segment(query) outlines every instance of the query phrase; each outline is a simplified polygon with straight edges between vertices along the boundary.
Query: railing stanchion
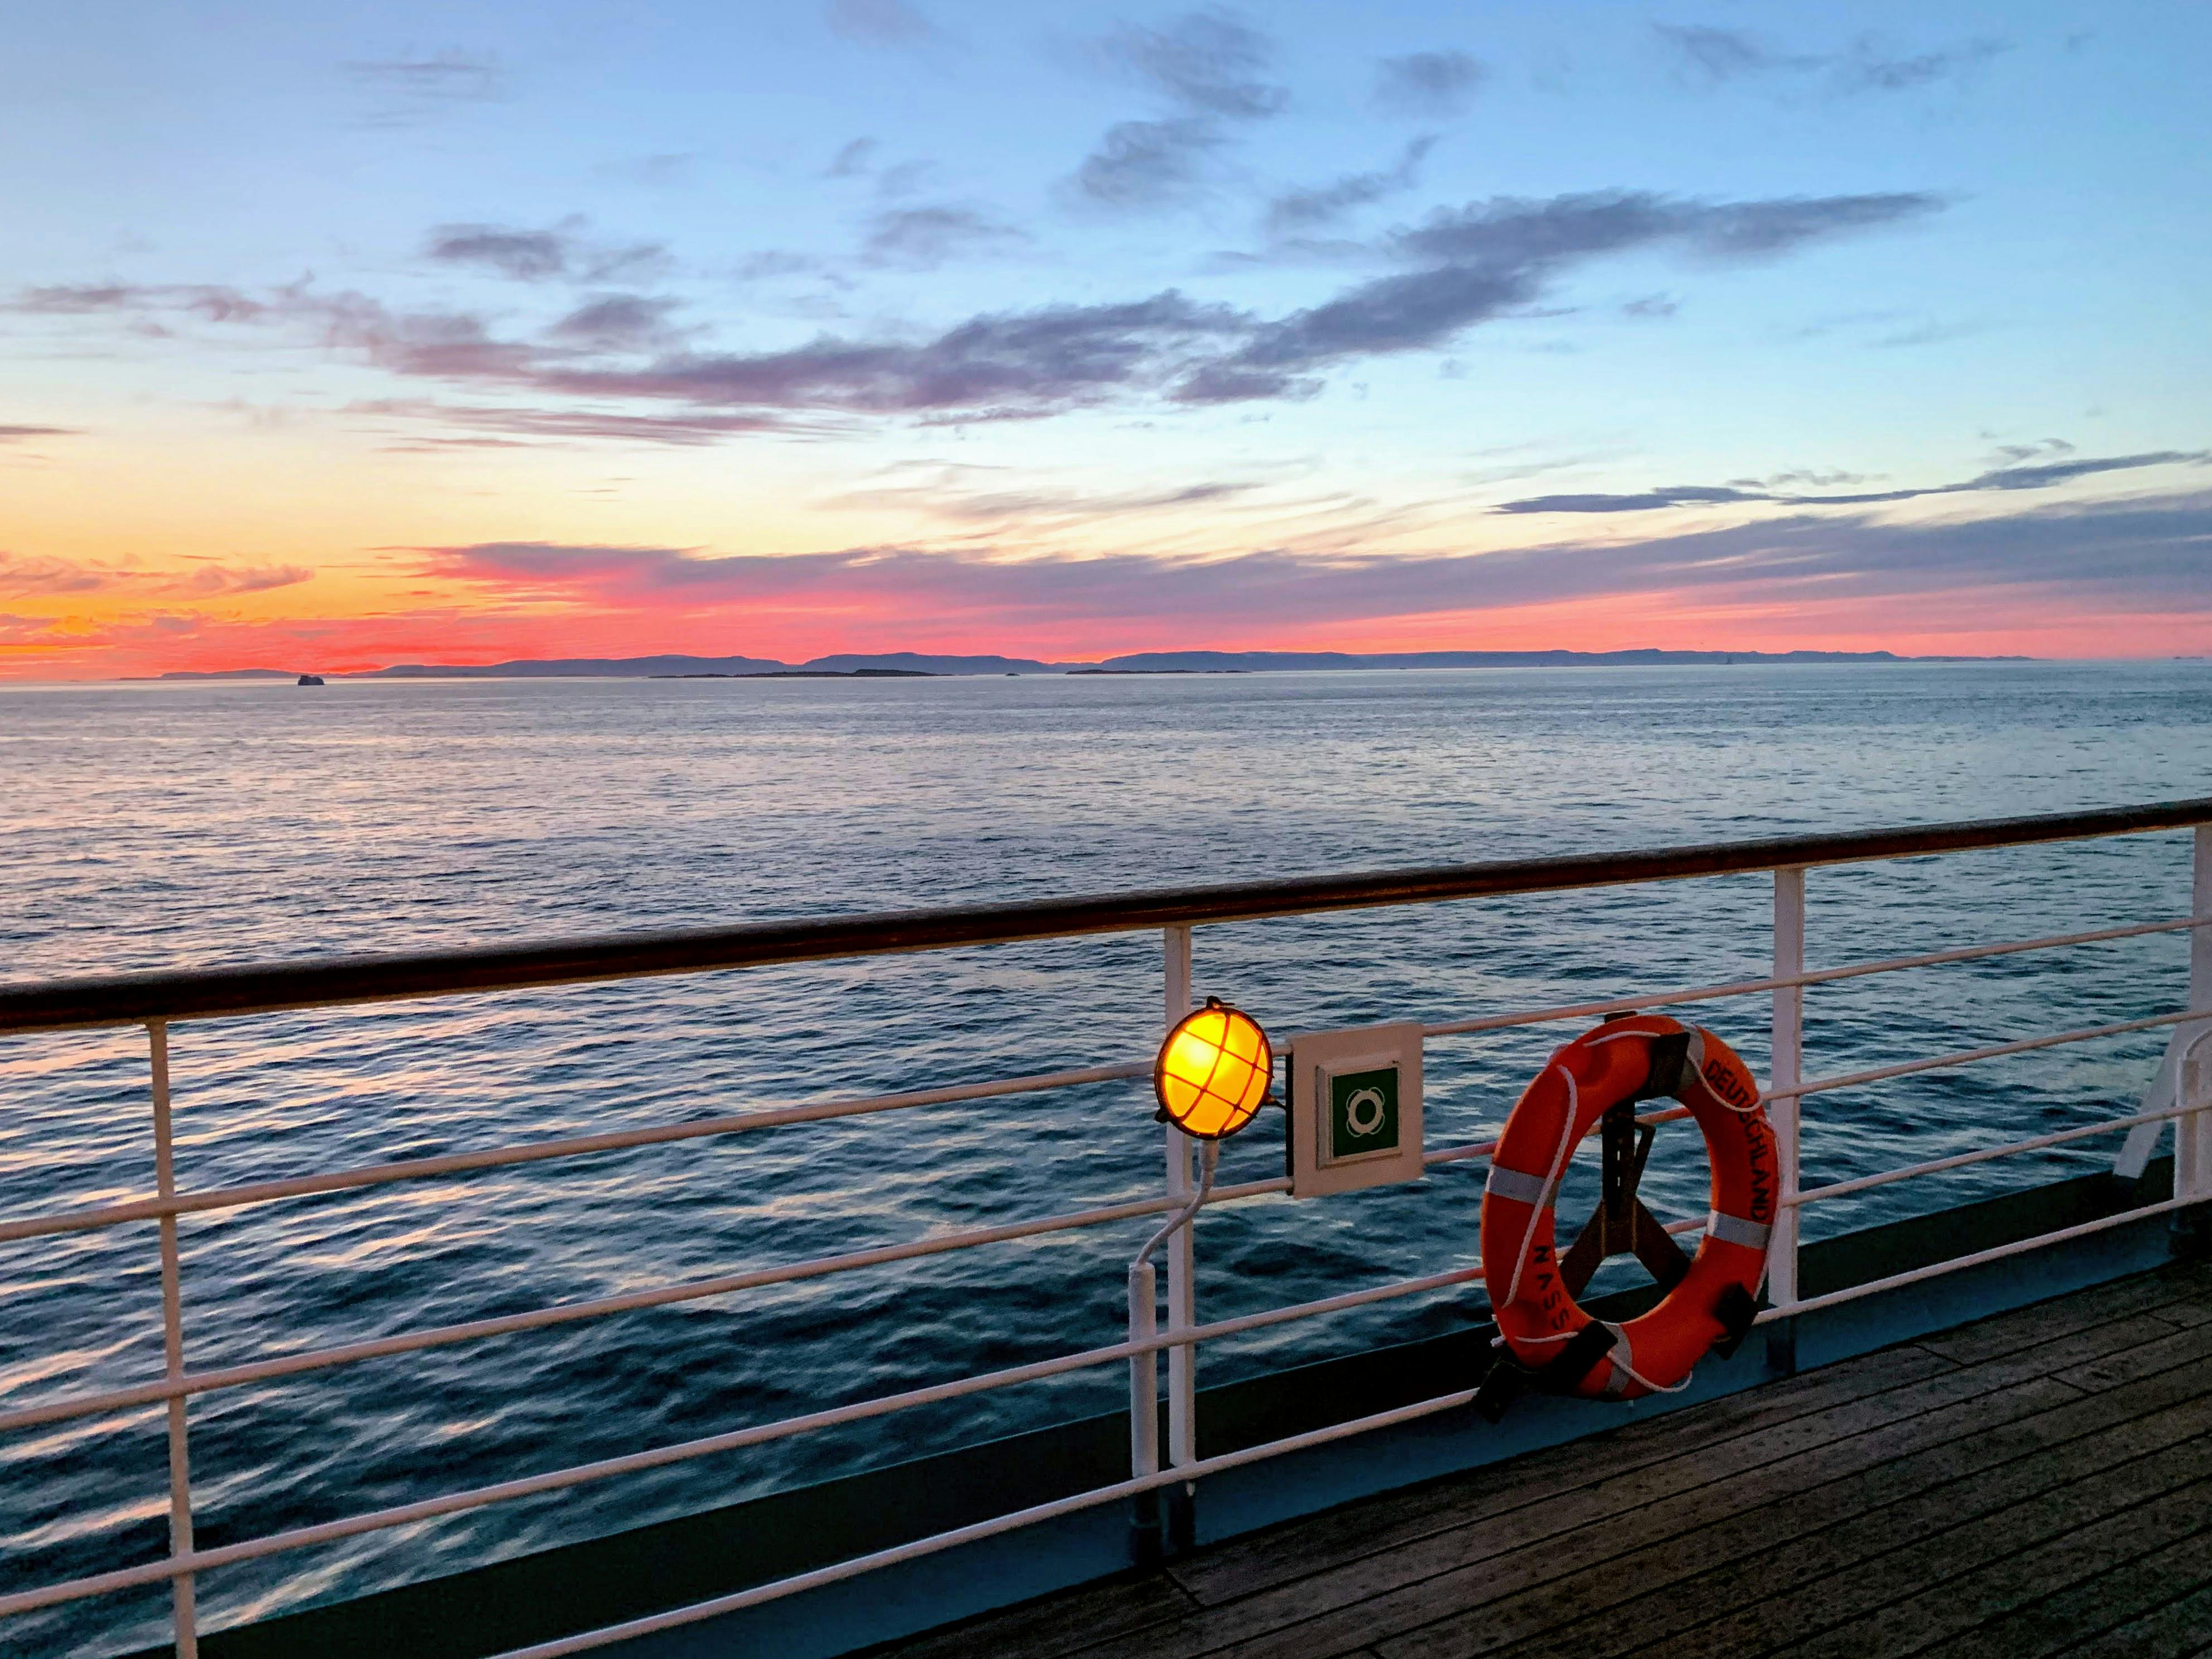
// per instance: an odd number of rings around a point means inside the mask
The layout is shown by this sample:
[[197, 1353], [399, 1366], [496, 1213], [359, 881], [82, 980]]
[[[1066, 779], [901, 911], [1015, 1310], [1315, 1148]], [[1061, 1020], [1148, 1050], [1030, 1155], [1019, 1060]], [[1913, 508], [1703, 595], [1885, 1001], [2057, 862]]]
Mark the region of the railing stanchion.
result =
[[[1168, 1349], [1168, 1465], [1177, 1468], [1196, 1461], [1194, 1420], [1196, 1350], [1186, 1343]], [[1177, 1228], [1166, 1242], [1168, 1329], [1171, 1332], [1187, 1330], [1196, 1325], [1194, 1288], [1194, 1226]], [[1190, 927], [1173, 926], [1164, 930], [1165, 963], [1164, 1011], [1165, 1026], [1171, 1027], [1190, 1012], [1193, 1000]], [[1173, 1126], [1164, 1126], [1167, 1195], [1178, 1202], [1188, 1200], [1194, 1188], [1192, 1139]], [[1170, 1488], [1169, 1502], [1176, 1533], [1184, 1531], [1188, 1513], [1180, 1488]]]
[[[1773, 1306], [1785, 1307], [1800, 1298], [1797, 1279], [1799, 1212], [1793, 1201], [1799, 1189], [1799, 1130], [1802, 1101], [1792, 1094], [1772, 1101], [1770, 1115], [1776, 1138], [1779, 1194], [1770, 1240], [1766, 1295]], [[1805, 869], [1790, 866], [1774, 871], [1771, 978], [1793, 978], [1804, 973], [1805, 916]], [[1802, 1082], [1802, 987], [1789, 984], [1772, 992], [1771, 1090], [1792, 1089]], [[1794, 1328], [1786, 1320], [1777, 1325], [1769, 1342], [1770, 1361], [1782, 1370], [1795, 1370]]]
[[[2195, 1108], [2174, 1120], [2175, 1140], [2173, 1194], [2176, 1200], [2193, 1201], [2173, 1214], [2169, 1233], [2176, 1255], [2198, 1258], [2212, 1252], [2212, 1021], [2178, 1026], [2169, 1043], [2176, 1107]], [[2189, 1009], [2212, 1011], [2212, 928], [2198, 927], [2190, 933]], [[2191, 915], [2200, 917], [2212, 911], [2212, 825], [2198, 825], [2193, 835]]]
[[[167, 1410], [171, 1556], [185, 1557], [193, 1551], [193, 1523], [190, 1484], [186, 1399], [179, 1395], [168, 1400]], [[162, 1199], [175, 1196], [175, 1185], [167, 1023], [156, 1020], [146, 1024], [149, 1042], [156, 1190]], [[158, 1232], [165, 1373], [172, 1380], [185, 1373], [181, 1315], [181, 1288], [177, 1218], [173, 1214], [160, 1218]], [[194, 1576], [185, 1572], [172, 1577], [175, 1659], [198, 1659]]]

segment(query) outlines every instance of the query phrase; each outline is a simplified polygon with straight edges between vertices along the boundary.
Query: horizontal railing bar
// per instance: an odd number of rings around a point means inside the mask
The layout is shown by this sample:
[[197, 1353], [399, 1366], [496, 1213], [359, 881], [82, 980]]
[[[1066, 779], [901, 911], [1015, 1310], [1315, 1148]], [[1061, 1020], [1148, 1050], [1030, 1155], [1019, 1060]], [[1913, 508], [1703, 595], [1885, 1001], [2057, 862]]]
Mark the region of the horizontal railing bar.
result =
[[1474, 1389], [1443, 1395], [1098, 1488], [703, 1601], [592, 1632], [508, 1651], [495, 1659], [552, 1659], [696, 1622], [812, 1589], [821, 1588], [886, 1567], [1152, 1491], [1449, 1411], [1472, 1403]]
[[[1131, 1061], [976, 1084], [914, 1091], [555, 1140], [521, 1146], [402, 1161], [317, 1176], [257, 1183], [0, 1223], [0, 1243], [95, 1229], [173, 1214], [192, 1213], [410, 1179], [419, 1179], [811, 1121], [1142, 1077], [1150, 1073], [1151, 1061]], [[1694, 988], [1424, 1026], [1425, 1036], [1455, 1035], [1753, 994], [1934, 964], [2212, 925], [2212, 915], [2153, 922], [1853, 964], [1788, 977]]]
[[2200, 1199], [2179, 1196], [2008, 1244], [1996, 1247], [1767, 1310], [1756, 1316], [1753, 1323], [1765, 1323], [1839, 1304], [2101, 1231], [2204, 1201]]
[[[837, 1256], [451, 1326], [144, 1383], [0, 1413], [0, 1432], [69, 1419], [132, 1410], [165, 1400], [404, 1352], [672, 1304], [1157, 1212], [1170, 1206], [1165, 1197], [995, 1228], [981, 1229]], [[2184, 1011], [1814, 1080], [1763, 1100], [1819, 1092], [1942, 1067], [2185, 1021], [2202, 1012]], [[1818, 1188], [1796, 1201], [1808, 1202], [1937, 1169], [1953, 1167], [2150, 1120], [2139, 1117], [1846, 1183], [1838, 1190]], [[1498, 1143], [1493, 1140], [1424, 1155], [1425, 1167], [1490, 1156]], [[1289, 1181], [1278, 1177], [1217, 1190], [1212, 1202], [1289, 1190]], [[1638, 1119], [1656, 1124], [1690, 1115], [1679, 1107]], [[1046, 1075], [1085, 1079], [1127, 1068], [1101, 1067], [1085, 1073]], [[1014, 1084], [965, 1086], [1011, 1093]], [[872, 1102], [861, 1102], [864, 1109], [890, 1109]]]
[[192, 969], [0, 987], [0, 1034], [273, 1012], [460, 993], [492, 991], [1263, 918], [1904, 857], [2168, 830], [2212, 822], [2212, 797], [2090, 811], [1659, 848], [1103, 895], [1063, 900], [755, 923], [719, 928], [552, 941], [532, 945]]
[[2145, 1123], [2163, 1121], [2206, 1109], [2200, 1106], [2180, 1106], [2142, 1113], [2018, 1141], [1806, 1189], [1780, 1200], [1784, 1206], [1798, 1206], [1846, 1195], [1912, 1177], [1934, 1173], [2130, 1128]]
[[1803, 1082], [1792, 1087], [1762, 1093], [1761, 1103], [1834, 1091], [1931, 1070], [2205, 1018], [2204, 1009], [2179, 1011], [2138, 1019], [2069, 1030], [1972, 1050], [1957, 1051], [1936, 1056]]
[[1134, 1356], [1478, 1280], [1483, 1270], [1472, 1267], [1182, 1329], [1170, 1328], [1145, 1340], [1123, 1342], [709, 1437], [431, 1498], [1, 1596], [0, 1617], [439, 1516], [676, 1463], [939, 1401], [1121, 1361]]
[[[0, 1432], [65, 1419], [132, 1410], [173, 1398], [259, 1382], [364, 1360], [774, 1285], [1031, 1237], [1152, 1215], [1176, 1206], [1180, 1200], [1164, 1195], [1080, 1212], [949, 1234], [859, 1251], [451, 1325], [130, 1385], [95, 1395], [61, 1399], [0, 1413]], [[1288, 1189], [1287, 1180], [1278, 1178], [1216, 1188], [1207, 1201], [1218, 1203]]]
[[1874, 975], [2095, 942], [2104, 942], [2159, 933], [2212, 927], [2212, 915], [2184, 918], [1918, 954], [1781, 976], [1557, 1006], [1538, 1010], [1438, 1023], [1423, 1027], [1425, 1036], [1458, 1035], [1753, 994], [1826, 984]]
[[319, 1176], [246, 1184], [0, 1223], [0, 1242], [93, 1230], [133, 1221], [235, 1207], [267, 1201], [640, 1146], [809, 1122], [1148, 1076], [1152, 1061], [1117, 1063], [969, 1085], [951, 1085], [753, 1112], [469, 1152], [398, 1161]]

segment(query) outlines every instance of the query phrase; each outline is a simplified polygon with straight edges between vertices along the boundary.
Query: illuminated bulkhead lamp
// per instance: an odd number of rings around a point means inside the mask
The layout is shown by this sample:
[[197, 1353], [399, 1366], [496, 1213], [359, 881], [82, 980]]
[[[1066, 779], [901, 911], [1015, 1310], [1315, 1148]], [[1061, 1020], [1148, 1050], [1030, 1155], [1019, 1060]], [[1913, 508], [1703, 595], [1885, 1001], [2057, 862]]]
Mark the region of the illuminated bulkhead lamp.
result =
[[1247, 1013], [1210, 997], [1204, 1006], [1184, 1018], [1170, 1030], [1159, 1050], [1153, 1073], [1160, 1117], [1198, 1139], [1216, 1143], [1247, 1127], [1267, 1099], [1273, 1073], [1273, 1050], [1265, 1032]]

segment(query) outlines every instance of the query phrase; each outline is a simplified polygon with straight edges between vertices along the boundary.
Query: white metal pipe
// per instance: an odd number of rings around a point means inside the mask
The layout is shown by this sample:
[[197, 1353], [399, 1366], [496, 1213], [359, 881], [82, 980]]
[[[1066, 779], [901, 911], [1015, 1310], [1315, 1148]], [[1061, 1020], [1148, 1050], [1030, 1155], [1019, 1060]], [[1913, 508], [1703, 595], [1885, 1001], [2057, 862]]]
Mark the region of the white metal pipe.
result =
[[[1802, 985], [1779, 981], [1772, 994], [1770, 1120], [1775, 1139], [1779, 1194], [1769, 1237], [1765, 1292], [1775, 1304], [1792, 1302], [1797, 1296], [1799, 1227], [1794, 1205], [1800, 1174], [1800, 1102], [1793, 1091], [1802, 1080]], [[1805, 927], [1805, 870], [1794, 867], [1773, 872], [1772, 945], [1773, 977], [1778, 981], [1796, 981], [1804, 974]]]
[[[167, 1405], [167, 1438], [171, 1559], [176, 1561], [194, 1553], [186, 1400], [175, 1395]], [[164, 1021], [148, 1024], [156, 1192], [173, 1196], [175, 1188], [167, 1028]], [[172, 1383], [184, 1374], [180, 1266], [177, 1221], [173, 1215], [162, 1217], [159, 1225], [159, 1257], [165, 1375]], [[172, 1577], [173, 1631], [177, 1659], [198, 1659], [194, 1577], [185, 1571]]]
[[1838, 1198], [1910, 1178], [2112, 1133], [2147, 1122], [2160, 1122], [2184, 1115], [2190, 1109], [2185, 1106], [2136, 1114], [2093, 1125], [2052, 1133], [1799, 1191], [1784, 1200], [1787, 1205], [1798, 1206]]
[[[0, 1222], [0, 1243], [295, 1197], [774, 1127], [1144, 1077], [1150, 1073], [1151, 1061], [1129, 1061], [975, 1084], [880, 1095], [463, 1153], [108, 1206], [75, 1213], [38, 1216]], [[1630, 999], [1611, 999], [1424, 1026], [1426, 1036], [1465, 1034], [1651, 1007], [1769, 992], [1790, 985], [1812, 985], [1905, 969], [2160, 932], [2198, 929], [2192, 948], [2212, 951], [2212, 911], [2189, 918], [1887, 959], [1794, 975], [1662, 992]]]
[[[2174, 1193], [2197, 1200], [2212, 1200], [2212, 1111], [2200, 1111], [2177, 1121], [2175, 1131]], [[2198, 929], [2191, 937], [2189, 1004], [2194, 1012], [2212, 1012], [2212, 929]], [[2212, 906], [2212, 825], [2199, 824], [2192, 836], [2192, 908], [2200, 912]], [[2176, 1036], [2191, 1038], [2189, 1047], [2177, 1060], [2174, 1079], [2178, 1103], [2191, 1099], [2196, 1048], [2212, 1030], [2191, 1036], [2184, 1030]]]
[[2191, 1200], [2176, 1198], [2132, 1209], [2075, 1226], [1789, 1304], [1769, 1308], [1757, 1316], [1753, 1322], [1759, 1324], [1837, 1305], [2108, 1230], [2179, 1208]]
[[2137, 1019], [2071, 1030], [1971, 1050], [1954, 1052], [1933, 1057], [1800, 1083], [1786, 1091], [1769, 1089], [1761, 1099], [1769, 1103], [1784, 1097], [1803, 1097], [1972, 1062], [2168, 1025], [2202, 1018], [2193, 1011], [2179, 1011]]
[[1484, 1277], [1480, 1267], [1451, 1271], [1248, 1315], [1182, 1332], [1159, 1332], [1145, 1344], [1119, 1343], [687, 1442], [390, 1508], [208, 1550], [177, 1560], [154, 1563], [0, 1596], [0, 1617], [158, 1581], [179, 1572], [199, 1572], [242, 1561], [745, 1447], [921, 1406], [1121, 1361], [1146, 1349], [1156, 1352], [1177, 1342], [1205, 1341], [1476, 1281]]
[[[1044, 1232], [1112, 1221], [1166, 1209], [1164, 1199], [921, 1241], [744, 1274], [459, 1325], [235, 1367], [192, 1378], [138, 1385], [0, 1414], [0, 1431], [68, 1418], [122, 1410], [213, 1388], [228, 1387], [375, 1357], [806, 1278]], [[1800, 1097], [1952, 1066], [2199, 1018], [2195, 1011], [2183, 1011], [1801, 1083], [1788, 1092]], [[1217, 1189], [1209, 1198], [1215, 1202], [1288, 1190], [1288, 1181], [1277, 1178]], [[1437, 1163], [1489, 1154], [1495, 1141], [1473, 1147], [1447, 1150], [1425, 1161]], [[1686, 1108], [1638, 1120], [1657, 1122], [1687, 1115]], [[1780, 1207], [1778, 1219], [1794, 1215], [1795, 1204]], [[1771, 1104], [1781, 1093], [1771, 1089], [1765, 1097]], [[1170, 1389], [1174, 1380], [1174, 1353], [1170, 1352]]]
[[[1153, 1215], [1168, 1207], [1163, 1197], [1033, 1220], [938, 1236], [829, 1257], [644, 1290], [222, 1368], [0, 1413], [0, 1432], [73, 1418], [132, 1409], [177, 1397], [257, 1382], [358, 1361], [781, 1284], [1030, 1237]], [[1287, 1190], [1287, 1180], [1273, 1179], [1214, 1188], [1208, 1201], [1217, 1203]]]
[[[1168, 1350], [1169, 1427], [1167, 1453], [1170, 1463], [1185, 1464], [1194, 1458], [1196, 1348], [1186, 1342]], [[1165, 1243], [1167, 1320], [1170, 1331], [1188, 1330], [1195, 1325], [1195, 1262], [1194, 1231], [1188, 1224], [1171, 1231]], [[1190, 927], [1172, 926], [1164, 930], [1164, 1032], [1188, 1014], [1194, 1000]], [[1167, 1194], [1170, 1199], [1185, 1199], [1194, 1192], [1191, 1139], [1172, 1125], [1164, 1126]]]
[[1104, 1065], [981, 1083], [898, 1092], [552, 1140], [522, 1146], [403, 1161], [319, 1176], [262, 1182], [0, 1223], [0, 1242], [85, 1231], [161, 1216], [196, 1212], [331, 1192], [777, 1127], [1149, 1076], [1151, 1062]]
[[1424, 1035], [1431, 1037], [1473, 1033], [1682, 1004], [1762, 994], [1785, 988], [1826, 984], [1873, 975], [2058, 947], [2125, 939], [2151, 933], [2195, 929], [2198, 942], [2212, 937], [2212, 910], [2199, 903], [2191, 917], [1936, 951], [1753, 980], [1657, 992], [1626, 999], [1613, 998], [1425, 1025]]
[[1212, 1458], [1182, 1468], [1079, 1493], [712, 1600], [583, 1634], [512, 1650], [496, 1659], [551, 1659], [672, 1629], [988, 1538], [1184, 1480], [1209, 1475], [1449, 1411], [1471, 1403], [1475, 1393], [1471, 1389]]
[[1157, 1275], [1148, 1253], [1130, 1262], [1127, 1272], [1127, 1343], [1134, 1349], [1129, 1361], [1129, 1407], [1132, 1476], [1140, 1477], [1157, 1472], [1159, 1467], [1158, 1354], [1151, 1344], [1157, 1333]]

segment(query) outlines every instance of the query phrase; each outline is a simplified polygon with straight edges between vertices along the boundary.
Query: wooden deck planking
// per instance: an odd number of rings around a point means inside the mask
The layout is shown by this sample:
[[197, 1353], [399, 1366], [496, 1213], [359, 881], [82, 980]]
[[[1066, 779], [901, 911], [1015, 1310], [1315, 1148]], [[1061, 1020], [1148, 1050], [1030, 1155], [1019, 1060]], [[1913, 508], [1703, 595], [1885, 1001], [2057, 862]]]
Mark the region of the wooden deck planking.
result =
[[1784, 1652], [1855, 1658], [1932, 1651], [1997, 1655], [2212, 1651], [2212, 1269], [2191, 1264], [2053, 1300], [1730, 1397], [1232, 1540], [1148, 1574], [1070, 1592], [874, 1650], [888, 1659], [1590, 1659], [1633, 1653], [1652, 1659]]

